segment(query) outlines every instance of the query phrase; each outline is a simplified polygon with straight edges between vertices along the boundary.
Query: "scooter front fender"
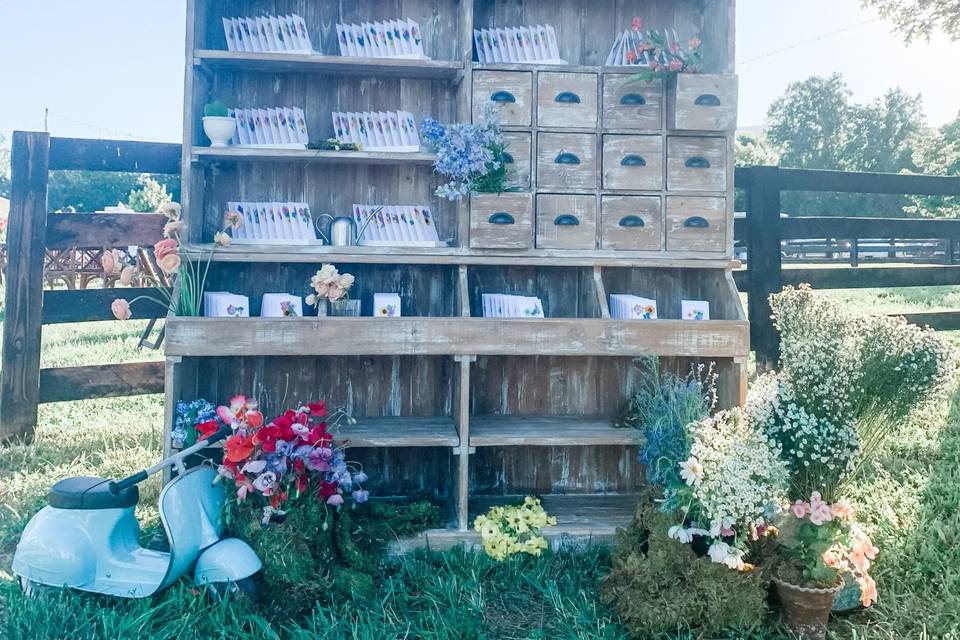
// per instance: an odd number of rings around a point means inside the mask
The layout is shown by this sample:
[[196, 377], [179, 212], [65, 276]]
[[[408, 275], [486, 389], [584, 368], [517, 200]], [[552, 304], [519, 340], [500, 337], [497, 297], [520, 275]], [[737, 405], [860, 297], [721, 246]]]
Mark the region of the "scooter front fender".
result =
[[262, 562], [246, 542], [233, 538], [227, 538], [219, 541], [202, 552], [197, 561], [195, 569], [195, 583], [200, 586], [210, 583], [219, 583], [237, 581], [252, 575], [261, 569]]

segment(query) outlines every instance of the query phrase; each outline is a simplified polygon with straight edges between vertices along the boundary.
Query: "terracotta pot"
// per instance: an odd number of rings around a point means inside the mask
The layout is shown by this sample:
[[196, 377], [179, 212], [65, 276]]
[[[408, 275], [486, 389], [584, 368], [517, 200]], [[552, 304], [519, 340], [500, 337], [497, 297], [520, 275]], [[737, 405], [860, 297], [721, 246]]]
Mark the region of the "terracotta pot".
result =
[[785, 623], [800, 638], [804, 640], [821, 640], [825, 637], [826, 629], [834, 598], [842, 586], [842, 582], [831, 588], [823, 589], [802, 587], [785, 582], [777, 578], [773, 578], [781, 604]]

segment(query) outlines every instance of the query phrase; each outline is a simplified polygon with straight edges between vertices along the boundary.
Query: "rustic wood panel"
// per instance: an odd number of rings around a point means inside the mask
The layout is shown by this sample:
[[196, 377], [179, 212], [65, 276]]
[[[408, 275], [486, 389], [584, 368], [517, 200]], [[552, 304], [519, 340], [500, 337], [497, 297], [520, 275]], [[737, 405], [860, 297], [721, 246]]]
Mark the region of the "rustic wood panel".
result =
[[50, 142], [49, 170], [113, 171], [120, 172], [174, 174], [180, 174], [181, 144], [75, 138], [54, 137]]
[[47, 223], [46, 242], [47, 249], [65, 249], [79, 247], [119, 247], [152, 245], [163, 238], [163, 227], [167, 220], [164, 215], [143, 213], [129, 214], [107, 214], [86, 213], [82, 214], [49, 214]]
[[539, 72], [537, 79], [537, 125], [541, 128], [557, 127], [566, 128], [595, 129], [598, 115], [597, 97], [598, 93], [598, 76], [593, 73]]
[[489, 416], [477, 417], [471, 420], [470, 445], [475, 447], [498, 446], [569, 446], [640, 445], [642, 438], [638, 430], [613, 427], [609, 416]]
[[[632, 196], [604, 195], [601, 199], [601, 248], [613, 250], [660, 250], [663, 245], [664, 224], [661, 198], [657, 196]], [[638, 224], [637, 217], [642, 224]]]
[[663, 188], [664, 162], [664, 138], [658, 135], [604, 135], [602, 143], [602, 183], [604, 189], [623, 190], [659, 191]]
[[528, 193], [503, 193], [501, 194], [475, 194], [470, 197], [470, 247], [477, 248], [525, 249], [533, 246], [533, 196]]
[[505, 187], [521, 190], [528, 190], [531, 184], [532, 164], [532, 142], [530, 133], [520, 132], [504, 132], [503, 136], [506, 147], [505, 152], [509, 156], [505, 158], [506, 170]]
[[539, 133], [537, 144], [537, 161], [536, 176], [538, 190], [569, 190], [594, 191], [596, 187], [597, 164], [596, 147], [596, 135], [587, 133]]
[[669, 136], [667, 140], [667, 188], [672, 191], [709, 191], [722, 192], [726, 190], [727, 182], [727, 140], [723, 137], [703, 137]]
[[668, 251], [722, 252], [726, 251], [727, 229], [727, 203], [725, 198], [692, 196], [688, 197], [668, 196], [666, 200], [666, 246]]
[[81, 366], [40, 369], [39, 388], [39, 398], [41, 403], [47, 403], [88, 399], [164, 393], [164, 362], [137, 362], [131, 363]]
[[645, 82], [635, 80], [633, 74], [604, 74], [603, 79], [602, 110], [602, 126], [608, 130], [658, 130], [662, 128], [664, 92], [662, 79]]
[[[111, 320], [115, 319], [110, 307], [114, 299], [123, 298], [129, 301], [136, 297], [147, 295], [163, 302], [163, 296], [152, 287], [120, 288], [73, 290], [49, 290], [43, 292], [43, 324], [52, 324]], [[139, 319], [162, 318], [168, 314], [167, 307], [150, 300], [139, 300], [131, 304], [132, 317]]]
[[781, 271], [783, 284], [796, 286], [804, 282], [819, 289], [931, 286], [939, 286], [960, 284], [960, 266], [881, 267], [832, 268], [800, 269], [788, 268]]
[[736, 76], [705, 74], [678, 74], [673, 77], [668, 85], [668, 128], [675, 130], [730, 131], [736, 129], [737, 115], [737, 99], [738, 93]]
[[548, 249], [592, 249], [596, 246], [597, 220], [597, 198], [593, 195], [562, 195], [538, 194], [537, 202], [536, 247]]

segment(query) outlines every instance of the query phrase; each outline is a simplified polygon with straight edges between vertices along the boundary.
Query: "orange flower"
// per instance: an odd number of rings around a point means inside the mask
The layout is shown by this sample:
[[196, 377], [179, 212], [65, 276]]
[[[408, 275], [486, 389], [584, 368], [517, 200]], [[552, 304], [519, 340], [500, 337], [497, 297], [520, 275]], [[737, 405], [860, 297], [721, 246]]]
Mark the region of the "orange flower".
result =
[[113, 275], [119, 272], [120, 268], [115, 250], [107, 250], [102, 254], [101, 261], [101, 265], [105, 273], [109, 275]]
[[111, 304], [111, 310], [116, 319], [121, 320], [127, 320], [131, 318], [132, 314], [129, 303], [125, 299], [117, 298]]
[[175, 253], [171, 253], [158, 260], [158, 264], [165, 273], [170, 274], [176, 273], [181, 264], [181, 258]]
[[154, 245], [154, 251], [156, 259], [159, 260], [172, 253], [176, 253], [178, 250], [177, 242], [175, 240], [167, 238], [158, 242]]
[[231, 461], [237, 463], [244, 461], [254, 452], [253, 437], [245, 438], [239, 435], [232, 435], [225, 442], [226, 458]]

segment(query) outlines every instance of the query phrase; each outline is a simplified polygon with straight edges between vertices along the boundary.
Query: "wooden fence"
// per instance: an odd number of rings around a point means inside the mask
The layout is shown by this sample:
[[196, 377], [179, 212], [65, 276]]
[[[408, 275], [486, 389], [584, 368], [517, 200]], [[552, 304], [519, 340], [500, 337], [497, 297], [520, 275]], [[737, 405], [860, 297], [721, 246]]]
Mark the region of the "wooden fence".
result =
[[[44, 132], [14, 132], [11, 151], [11, 197], [7, 231], [8, 245], [2, 358], [0, 362], [0, 440], [31, 433], [36, 423], [38, 403], [163, 392], [163, 362], [144, 362], [40, 369], [42, 325], [114, 319], [109, 306], [118, 293], [113, 289], [44, 291], [44, 261], [48, 250], [149, 246], [162, 237], [163, 216], [152, 214], [47, 214], [48, 171], [53, 170], [80, 170], [180, 174], [181, 145], [173, 144], [58, 138], [52, 138]], [[137, 318], [162, 318], [167, 310], [147, 301], [132, 305]], [[123, 290], [129, 298], [152, 290], [132, 288]]]
[[[805, 283], [820, 289], [960, 285], [960, 265], [953, 264], [957, 241], [960, 236], [960, 219], [938, 219], [847, 217], [785, 217], [781, 215], [780, 193], [787, 191], [830, 192], [945, 196], [960, 195], [960, 177], [839, 172], [758, 166], [736, 169], [736, 187], [746, 190], [747, 218], [735, 222], [735, 237], [747, 246], [747, 270], [734, 273], [738, 288], [748, 293], [748, 310], [751, 327], [751, 344], [757, 355], [758, 364], [765, 366], [775, 363], [778, 355], [778, 337], [770, 318], [769, 294], [781, 290], [783, 286]], [[802, 239], [842, 239], [855, 243], [862, 238], [921, 239], [939, 239], [944, 241], [947, 265], [907, 266], [783, 268], [783, 242]], [[960, 329], [960, 311], [904, 314], [909, 321], [942, 330]]]

